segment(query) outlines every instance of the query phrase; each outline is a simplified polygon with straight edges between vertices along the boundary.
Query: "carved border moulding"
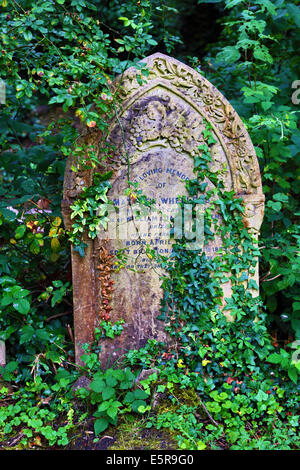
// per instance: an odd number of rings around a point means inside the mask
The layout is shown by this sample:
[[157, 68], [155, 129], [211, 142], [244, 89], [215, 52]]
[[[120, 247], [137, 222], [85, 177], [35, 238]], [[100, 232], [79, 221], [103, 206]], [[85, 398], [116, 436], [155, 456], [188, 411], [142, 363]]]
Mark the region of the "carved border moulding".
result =
[[[117, 116], [110, 121], [107, 141], [116, 147], [99, 171], [114, 170], [112, 180], [121, 187], [126, 174], [127, 157], [132, 166], [146, 158], [158, 149], [169, 148], [178, 155], [193, 157], [198, 147], [203, 141], [201, 136], [204, 128], [204, 120], [210, 123], [217, 141], [212, 164], [216, 166], [225, 165], [228, 171], [225, 183], [226, 189], [233, 189], [238, 197], [242, 197], [245, 205], [245, 225], [254, 233], [258, 235], [264, 212], [264, 197], [262, 190], [259, 166], [252, 142], [241, 120], [231, 105], [217, 89], [196, 71], [173, 58], [158, 53], [142, 60], [150, 74], [142, 78], [144, 82], [140, 84], [140, 71], [132, 66], [114, 81], [112, 91], [118, 91]], [[72, 250], [73, 291], [74, 301], [75, 344], [76, 359], [79, 363], [82, 352], [81, 344], [93, 342], [95, 328], [99, 322], [99, 316], [108, 301], [99, 294], [102, 284], [98, 279], [99, 271], [96, 267], [99, 263], [99, 256], [106, 257], [111, 247], [110, 240], [99, 240], [93, 241], [85, 239], [88, 246], [86, 256], [82, 258]], [[64, 187], [63, 214], [66, 227], [70, 229], [70, 206], [81, 190], [82, 186], [89, 186], [92, 181], [92, 170], [75, 173], [71, 170], [73, 159], [69, 157], [66, 168]], [[101, 135], [95, 132], [84, 139], [87, 144], [92, 137], [99, 144]], [[115, 348], [125, 346], [117, 338], [114, 342]], [[134, 348], [134, 342], [129, 341], [129, 346]], [[101, 147], [98, 153], [101, 157]], [[155, 323], [154, 316], [151, 321]], [[126, 305], [121, 306], [126, 309]]]

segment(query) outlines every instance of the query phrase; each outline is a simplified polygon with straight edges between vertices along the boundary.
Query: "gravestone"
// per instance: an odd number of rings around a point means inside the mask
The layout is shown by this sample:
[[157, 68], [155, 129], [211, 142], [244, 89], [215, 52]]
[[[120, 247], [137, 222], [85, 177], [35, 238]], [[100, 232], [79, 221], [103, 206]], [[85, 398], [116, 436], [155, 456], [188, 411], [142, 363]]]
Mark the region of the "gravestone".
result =
[[[123, 333], [113, 340], [107, 339], [102, 341], [101, 363], [104, 367], [129, 350], [143, 347], [149, 338], [165, 340], [164, 325], [158, 318], [162, 294], [160, 276], [162, 272], [147, 250], [147, 246], [164, 256], [169, 256], [172, 246], [169, 230], [171, 217], [176, 216], [180, 196], [187, 196], [186, 181], [195, 178], [193, 157], [199, 152], [198, 147], [204, 143], [203, 131], [207, 122], [211, 125], [215, 143], [212, 148], [212, 170], [225, 169], [223, 180], [226, 190], [234, 190], [236, 195], [243, 198], [245, 209], [244, 224], [253, 232], [258, 234], [263, 216], [264, 204], [259, 167], [253, 146], [244, 125], [230, 104], [216, 88], [197, 72], [173, 58], [157, 53], [143, 60], [150, 74], [141, 82], [139, 69], [129, 68], [112, 86], [114, 90], [118, 90], [119, 102], [116, 108], [115, 117], [111, 119], [106, 145], [111, 146], [111, 152], [96, 171], [103, 173], [112, 169], [111, 187], [107, 195], [113, 203], [110, 229], [105, 232], [100, 230], [96, 240], [84, 239], [88, 245], [84, 259], [72, 249], [72, 259], [76, 361], [82, 353], [81, 344], [93, 342], [95, 329], [103, 318], [109, 318], [113, 323], [121, 318], [125, 320]], [[70, 206], [84, 187], [92, 184], [93, 170], [85, 170], [74, 173], [71, 168], [74, 162], [70, 156], [66, 168], [64, 189], [63, 212], [66, 227], [70, 229]], [[145, 210], [138, 219], [130, 220], [135, 210], [133, 196], [124, 196], [130, 180], [132, 191], [141, 191], [148, 201], [155, 200], [154, 209], [150, 214]], [[203, 248], [208, 256], [215, 256], [222, 248], [221, 240], [217, 238]], [[85, 142], [99, 145], [100, 135], [97, 131], [85, 137]], [[124, 257], [124, 269], [116, 269], [116, 257], [121, 251]], [[230, 283], [224, 288], [224, 297], [230, 296]], [[208, 181], [208, 190], [214, 186]], [[99, 159], [101, 159], [101, 146], [99, 146]]]

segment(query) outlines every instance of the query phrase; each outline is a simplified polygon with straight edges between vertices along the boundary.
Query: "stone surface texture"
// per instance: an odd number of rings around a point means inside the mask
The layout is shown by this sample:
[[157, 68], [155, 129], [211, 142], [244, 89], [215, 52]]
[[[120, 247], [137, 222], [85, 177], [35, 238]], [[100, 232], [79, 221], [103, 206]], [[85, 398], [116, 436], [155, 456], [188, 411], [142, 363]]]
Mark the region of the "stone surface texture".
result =
[[[146, 228], [142, 238], [134, 238], [135, 227], [133, 223], [128, 225], [130, 236], [123, 240], [114, 240], [107, 234], [94, 241], [86, 239], [88, 246], [84, 259], [72, 251], [72, 258], [76, 357], [79, 362], [82, 343], [89, 343], [93, 340], [94, 330], [104, 316], [109, 315], [113, 323], [121, 318], [125, 320], [124, 332], [113, 340], [105, 339], [102, 343], [101, 361], [104, 367], [112, 364], [128, 350], [143, 347], [149, 338], [165, 340], [162, 321], [157, 320], [162, 293], [160, 287], [162, 271], [147, 255], [143, 244], [147, 243], [167, 257], [171, 250], [168, 221], [175, 213], [177, 196], [188, 195], [184, 181], [195, 178], [193, 157], [199, 152], [198, 146], [204, 143], [203, 136], [206, 121], [210, 123], [216, 143], [212, 150], [212, 169], [224, 169], [224, 185], [227, 190], [233, 189], [237, 195], [243, 198], [245, 209], [245, 226], [258, 235], [263, 216], [264, 204], [259, 167], [253, 146], [244, 125], [231, 105], [217, 89], [197, 72], [173, 58], [157, 53], [143, 60], [150, 73], [140, 83], [140, 71], [134, 68], [129, 69], [112, 84], [112, 91], [119, 95], [115, 116], [111, 119], [106, 145], [111, 145], [111, 151], [97, 171], [104, 172], [112, 169], [111, 188], [108, 194], [116, 206], [121, 207], [121, 198], [128, 186], [128, 180], [138, 183], [138, 187], [148, 198], [156, 200], [157, 214], [150, 220], [156, 231], [149, 236]], [[92, 183], [93, 170], [85, 170], [74, 173], [71, 169], [73, 162], [71, 156], [67, 163], [64, 188], [63, 210], [65, 225], [70, 228], [70, 206], [84, 187]], [[84, 143], [95, 143], [101, 160], [103, 140], [100, 132], [88, 132], [83, 138]], [[127, 256], [126, 267], [118, 272], [114, 269], [115, 255], [119, 249]], [[217, 236], [214, 242], [205, 246], [206, 255], [213, 256], [223, 247]], [[230, 284], [225, 286], [224, 297], [230, 295]], [[209, 190], [213, 184], [207, 180]]]

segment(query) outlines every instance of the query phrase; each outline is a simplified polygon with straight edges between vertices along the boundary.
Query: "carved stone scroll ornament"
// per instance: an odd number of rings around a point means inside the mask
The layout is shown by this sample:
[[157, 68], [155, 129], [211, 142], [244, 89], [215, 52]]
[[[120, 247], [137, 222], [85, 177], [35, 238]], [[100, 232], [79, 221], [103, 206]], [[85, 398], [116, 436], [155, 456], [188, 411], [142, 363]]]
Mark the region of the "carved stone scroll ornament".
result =
[[[212, 124], [225, 144], [232, 169], [237, 168], [237, 177], [235, 181], [234, 188], [237, 194], [256, 192], [262, 196], [259, 166], [251, 140], [241, 120], [230, 104], [216, 88], [196, 71], [174, 59], [158, 53], [143, 60], [150, 70], [146, 85], [141, 87], [137, 79], [140, 72], [131, 67], [122, 77], [121, 90], [120, 94], [125, 108], [131, 100], [152, 87], [160, 85], [174, 90], [175, 96], [182, 96], [201, 112], [199, 113]], [[251, 176], [246, 182], [243, 174], [243, 168], [238, 160], [247, 158], [246, 165], [252, 167]], [[116, 81], [116, 86], [121, 85]]]

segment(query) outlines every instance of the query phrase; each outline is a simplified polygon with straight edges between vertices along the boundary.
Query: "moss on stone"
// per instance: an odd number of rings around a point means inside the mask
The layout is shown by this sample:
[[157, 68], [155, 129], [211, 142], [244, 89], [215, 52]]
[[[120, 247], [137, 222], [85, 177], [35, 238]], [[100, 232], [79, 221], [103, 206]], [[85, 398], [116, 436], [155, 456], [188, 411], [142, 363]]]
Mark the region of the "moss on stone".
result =
[[159, 431], [153, 428], [149, 429], [144, 428], [145, 422], [143, 419], [137, 418], [132, 421], [127, 418], [123, 418], [117, 428], [117, 433], [115, 436], [116, 440], [109, 448], [109, 450], [170, 450], [179, 448], [177, 444], [168, 431]]
[[[168, 412], [176, 412], [177, 409], [183, 405], [197, 408], [197, 413], [204, 417], [206, 416], [200, 404], [200, 402], [196, 392], [193, 388], [182, 388], [178, 385], [174, 385], [172, 392], [166, 393], [160, 393], [156, 395], [154, 407], [156, 413], [160, 414]], [[169, 395], [173, 396], [175, 400], [170, 400]]]

